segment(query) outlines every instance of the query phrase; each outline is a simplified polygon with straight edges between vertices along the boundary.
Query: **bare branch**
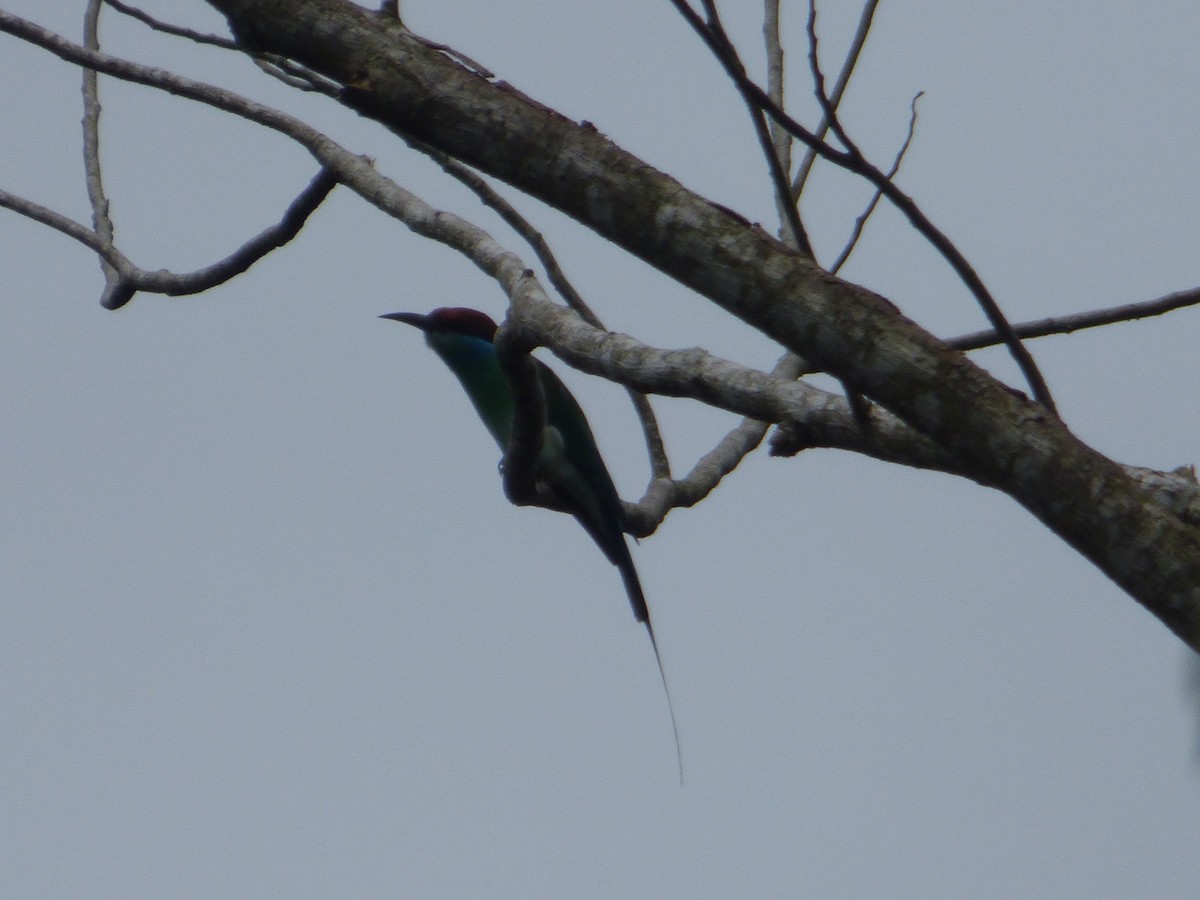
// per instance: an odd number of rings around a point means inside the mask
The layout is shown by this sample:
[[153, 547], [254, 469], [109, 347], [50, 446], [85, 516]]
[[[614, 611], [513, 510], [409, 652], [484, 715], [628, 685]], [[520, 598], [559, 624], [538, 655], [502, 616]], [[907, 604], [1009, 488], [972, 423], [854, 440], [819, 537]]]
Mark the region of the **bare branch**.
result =
[[[852, 75], [860, 58], [870, 31], [879, 0], [868, 0], [865, 4], [854, 36], [833, 89], [829, 96], [830, 103], [835, 110], [839, 107]], [[809, 146], [792, 183], [792, 195], [798, 201], [803, 192], [810, 174], [819, 154], [813, 147]], [[823, 118], [815, 133], [819, 137], [823, 138], [829, 129], [829, 122]]]
[[[1190, 288], [1147, 301], [1142, 301], [1062, 316], [1050, 317], [1012, 325], [1013, 329], [1022, 339], [1036, 339], [1041, 337], [1072, 333], [1082, 330], [1162, 315], [1178, 310], [1200, 305], [1200, 288]], [[1004, 341], [995, 331], [985, 330], [943, 340], [947, 346], [962, 351], [970, 351], [1000, 345]], [[803, 361], [799, 361], [799, 366], [792, 377], [813, 374], [817, 371], [803, 365]], [[4, 200], [0, 195], [0, 206]]]
[[814, 87], [814, 94], [822, 110], [823, 116], [822, 121], [848, 152], [853, 155], [865, 157], [841, 125], [836, 106], [825, 89], [825, 79], [819, 58], [819, 41], [816, 28], [817, 17], [816, 0], [809, 0], [809, 13], [806, 23], [806, 30], [809, 46], [808, 61]]
[[[714, 38], [713, 47], [715, 53], [719, 53], [726, 64], [740, 72], [743, 79], [735, 82], [750, 114], [758, 140], [767, 160], [770, 176], [777, 198], [777, 205], [782, 216], [785, 242], [811, 258], [814, 254], [796, 206], [791, 200], [788, 176], [779, 157], [775, 151], [775, 141], [770, 132], [765, 115], [753, 98], [741, 89], [741, 84], [748, 80], [745, 68], [736, 49], [724, 29], [714, 0], [702, 0], [708, 17], [707, 28]], [[684, 0], [672, 0], [679, 7], [690, 9]]]
[[473, 170], [430, 145], [414, 140], [409, 140], [411, 145], [434, 160], [443, 170], [474, 192], [484, 205], [492, 209], [531, 246], [547, 273], [549, 280], [570, 307], [580, 314], [583, 319], [599, 329], [604, 327], [599, 318], [569, 281], [544, 237], [524, 216]]
[[[796, 381], [796, 361], [785, 357], [770, 375], [717, 357], [701, 349], [664, 350], [650, 347], [631, 337], [593, 328], [573, 312], [530, 290], [513, 303], [512, 316], [499, 332], [497, 342], [505, 345], [505, 368], [521, 401], [517, 424], [504, 462], [505, 490], [513, 504], [560, 508], [533, 480], [533, 469], [526, 464], [540, 449], [540, 416], [534, 392], [528, 390], [527, 380], [533, 373], [521, 370], [535, 341], [544, 340], [571, 366], [650, 394], [689, 398], [745, 415], [744, 421], [703, 457], [683, 480], [655, 479], [638, 504], [624, 503], [627, 531], [641, 539], [654, 532], [672, 509], [697, 504], [761, 442], [770, 422], [823, 420], [824, 414], [852, 410], [845, 398]], [[935, 448], [928, 440], [890, 416], [883, 420], [895, 422], [899, 434]]]
[[[780, 28], [779, 0], [765, 0], [763, 32], [767, 64], [767, 90], [773, 101], [781, 108], [785, 108], [784, 57]], [[777, 123], [771, 118], [768, 123], [775, 153], [784, 171], [790, 173], [792, 165], [792, 137]], [[779, 215], [781, 222], [785, 220], [787, 214], [780, 208]], [[790, 195], [786, 202], [794, 206], [794, 200]], [[777, 197], [777, 204], [785, 201]]]
[[[552, 304], [523, 306], [523, 319], [536, 324], [536, 333], [555, 335], [554, 350], [575, 367], [654, 393], [693, 397], [711, 405], [752, 415], [735, 429], [682, 480], [657, 480], [638, 505], [626, 504], [629, 528], [637, 536], [650, 535], [671, 509], [696, 504], [760, 442], [769, 422], [783, 423], [771, 441], [771, 455], [788, 456], [817, 447], [848, 450], [893, 463], [954, 474], [994, 488], [977, 470], [879, 407], [870, 407], [870, 428], [862, 429], [847, 399], [791, 379], [792, 371], [777, 377], [741, 367], [700, 350], [657, 350], [626, 336], [576, 329], [569, 333], [556, 323], [558, 318], [573, 315]], [[1199, 490], [1187, 494], [1186, 510], [1200, 517]], [[685, 388], [675, 376], [681, 369], [690, 373]], [[1172, 503], [1182, 518], [1182, 498]]]
[[890, 414], [876, 407], [870, 409], [871, 423], [869, 429], [860, 428], [857, 417], [846, 402], [839, 405], [832, 404], [819, 413], [788, 421], [779, 426], [770, 440], [769, 455], [779, 457], [790, 457], [809, 449], [825, 448], [846, 450], [904, 466], [947, 472], [984, 483], [955, 457]]
[[[806, 449], [823, 448], [847, 450], [897, 464], [945, 472], [980, 481], [946, 452], [891, 415], [871, 406], [869, 429], [860, 428], [860, 418], [848, 404], [829, 395], [827, 406], [807, 409], [803, 417], [782, 423], [769, 443], [771, 456], [792, 456]], [[647, 534], [673, 508], [691, 506], [703, 499], [760, 443], [770, 424], [747, 417], [682, 479], [655, 482], [637, 506], [628, 505], [629, 520]], [[1063, 333], [1160, 314], [1200, 304], [1200, 287], [1175, 293], [1150, 301], [1015, 325], [1014, 329], [1025, 339]], [[1193, 483], [1190, 489], [1177, 476], [1126, 465], [1127, 472], [1161, 495], [1158, 500], [1190, 524], [1200, 524], [1200, 488]], [[950, 340], [946, 343], [962, 351], [1003, 343], [994, 331], [986, 331]], [[780, 378], [797, 378], [810, 370], [789, 354], [771, 373]]]
[[63, 215], [31, 201], [0, 189], [0, 207], [6, 208], [58, 231], [81, 243], [97, 254], [103, 262], [115, 269], [135, 268], [114, 246], [97, 235], [95, 231]]
[[[870, 181], [906, 216], [917, 231], [939, 251], [976, 299], [995, 330], [1004, 336], [1004, 341], [1036, 398], [1050, 412], [1057, 415], [1052, 396], [1032, 356], [1015, 335], [1001, 309], [971, 265], [948, 237], [935, 226], [911, 198], [906, 195], [860, 153], [851, 148], [838, 150], [810, 132], [791, 117], [729, 60], [722, 49], [720, 41], [684, 0], [671, 0], [714, 54], [733, 80], [769, 114], [792, 134], [826, 159]], [[828, 112], [835, 112], [827, 99], [824, 106]]]
[[[1183, 291], [1175, 292], [1153, 300], [1137, 302], [1064, 316], [1047, 318], [1014, 325], [1012, 330], [1024, 339], [1036, 338], [1056, 334], [1067, 334], [1080, 330], [1160, 315], [1180, 309], [1200, 305], [1200, 288], [1192, 288]], [[946, 340], [948, 346], [964, 351], [993, 346], [1003, 343], [1003, 339], [993, 330], [972, 333]]]
[[288, 207], [279, 221], [253, 237], [227, 257], [207, 267], [185, 274], [177, 274], [161, 270], [153, 272], [139, 270], [122, 274], [135, 290], [174, 296], [190, 295], [202, 292], [225, 282], [242, 273], [271, 252], [289, 243], [300, 231], [309, 217], [321, 204], [338, 183], [338, 177], [329, 169], [322, 169]]
[[[267, 74], [298, 90], [322, 93], [331, 96], [336, 96], [337, 85], [309, 69], [275, 54], [265, 53], [251, 56], [252, 61]], [[212, 46], [246, 55], [244, 50], [234, 41], [228, 38], [199, 32], [160, 20], [121, 0], [101, 0], [115, 10], [148, 26], [153, 30], [166, 34], [187, 39], [199, 44]]]
[[152, 271], [139, 268], [121, 253], [110, 240], [58, 213], [0, 189], [0, 205], [66, 234], [96, 252], [113, 274], [101, 302], [107, 309], [116, 309], [128, 302], [138, 291], [174, 296], [196, 294], [225, 282], [248, 269], [261, 258], [292, 240], [299, 232], [311, 214], [323, 201], [337, 184], [337, 177], [330, 170], [321, 170], [290, 205], [279, 222], [265, 229], [227, 257], [207, 267], [190, 273], [178, 274], [163, 270]]
[[[82, 124], [83, 135], [82, 142], [85, 181], [92, 212], [93, 230], [100, 241], [110, 246], [114, 245], [114, 229], [103, 185], [100, 155], [99, 122], [101, 110], [98, 93], [98, 77], [95, 71], [84, 68], [82, 72], [82, 90], [84, 109]], [[84, 42], [89, 50], [98, 50], [98, 22], [101, 0], [89, 0], [84, 17]], [[101, 255], [101, 268], [106, 282], [105, 295], [106, 299], [118, 292], [120, 279], [117, 271], [106, 257]]]
[[[971, 479], [986, 487], [1000, 487], [980, 477], [956, 458], [890, 414], [877, 408], [872, 409], [873, 423], [868, 433], [860, 429], [848, 407], [832, 401], [826, 408], [811, 411], [802, 418], [782, 423], [770, 440], [770, 456], [790, 457], [808, 449], [827, 448], [854, 452], [886, 462], [941, 472]], [[1146, 490], [1154, 502], [1187, 525], [1200, 526], [1200, 488], [1192, 465], [1182, 466], [1168, 473], [1137, 466], [1123, 465], [1122, 470]]]
[[664, 350], [650, 347], [626, 335], [605, 332], [583, 323], [574, 312], [529, 294], [522, 297], [517, 311], [520, 322], [528, 326], [571, 366], [645, 392], [697, 399], [706, 404], [738, 413], [752, 420], [737, 427], [681, 481], [655, 480], [639, 505], [626, 504], [628, 531], [638, 536], [650, 535], [672, 508], [694, 505], [715, 487], [761, 440], [767, 423], [806, 419], [829, 408], [849, 409], [846, 399], [795, 380], [794, 362], [786, 358], [776, 369], [780, 374], [762, 372], [719, 358], [699, 348]]
[[199, 44], [204, 44], [241, 52], [237, 44], [230, 39], [211, 34], [206, 34], [159, 20], [136, 7], [118, 0], [102, 0], [102, 2], [117, 11], [146, 25], [152, 29], [170, 35], [185, 38]]
[[[662, 520], [672, 508], [693, 506], [704, 499], [724, 478], [738, 467], [744, 458], [758, 448], [769, 427], [770, 423], [747, 417], [721, 439], [713, 449], [700, 458], [685, 477], [677, 480], [659, 480], [651, 483], [650, 488], [636, 507], [630, 506], [627, 510], [627, 520], [646, 524], [647, 530], [652, 530], [652, 524]], [[783, 355], [771, 372], [772, 377], [789, 381], [795, 380], [807, 368], [795, 354], [788, 353]]]
[[[837, 274], [849, 259], [863, 234], [866, 224], [877, 207], [883, 193], [877, 188], [869, 204], [856, 220], [852, 233], [847, 243], [829, 270], [832, 274]], [[916, 93], [911, 103], [911, 112], [907, 135], [895, 158], [892, 166], [886, 174], [889, 181], [893, 180], [898, 173], [904, 158], [913, 142], [917, 120], [917, 102], [924, 92]]]
[[[664, 350], [650, 347], [626, 335], [609, 333], [582, 322], [578, 315], [531, 289], [514, 301], [512, 318], [503, 326], [496, 342], [505, 347], [505, 371], [513, 380], [515, 393], [530, 407], [519, 412], [520, 422], [514, 434], [504, 465], [507, 495], [513, 503], [558, 509], [553, 498], [540, 491], [525, 460], [535, 458], [540, 446], [540, 413], [536, 406], [537, 395], [526, 387], [532, 371], [522, 369], [535, 342], [545, 340], [558, 356], [577, 369], [647, 392], [689, 398], [745, 415], [746, 419], [700, 460], [684, 480], [656, 479], [639, 504], [624, 503], [628, 532], [642, 538], [652, 533], [672, 509], [697, 504], [760, 443], [770, 423], [787, 422], [806, 435], [827, 433], [856, 451], [907, 464], [960, 472], [958, 460], [893, 416], [873, 407], [871, 428], [864, 431], [858, 424], [847, 399], [796, 380], [796, 361], [785, 357], [771, 375], [718, 358], [701, 349]], [[872, 431], [880, 422], [888, 429], [877, 442]]]
[[510, 296], [518, 290], [518, 279], [525, 267], [517, 256], [501, 247], [485, 232], [456, 216], [435, 209], [374, 170], [369, 161], [352, 153], [297, 118], [214, 85], [199, 82], [156, 67], [146, 66], [85, 48], [31, 22], [0, 9], [0, 30], [40, 47], [69, 62], [126, 80], [148, 86], [228, 112], [280, 133], [304, 147], [339, 180], [382, 211], [403, 222], [415, 232], [460, 251], [487, 274], [498, 279]]
[[702, 501], [724, 478], [738, 467], [744, 458], [760, 445], [770, 425], [750, 419], [743, 419], [741, 423], [722, 438], [713, 449], [699, 459], [684, 479], [659, 479], [652, 482], [643, 497], [635, 504], [625, 503], [625, 519], [629, 533], [641, 537], [651, 535], [672, 509], [691, 507]]

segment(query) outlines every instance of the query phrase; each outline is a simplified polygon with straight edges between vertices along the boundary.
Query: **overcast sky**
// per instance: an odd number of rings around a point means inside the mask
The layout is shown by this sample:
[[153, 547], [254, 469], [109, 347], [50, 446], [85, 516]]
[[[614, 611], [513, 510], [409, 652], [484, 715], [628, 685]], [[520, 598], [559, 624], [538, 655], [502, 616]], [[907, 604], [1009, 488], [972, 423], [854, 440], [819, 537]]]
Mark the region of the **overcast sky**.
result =
[[[340, 189], [293, 244], [210, 295], [176, 300], [142, 296], [118, 313], [101, 310], [99, 266], [79, 244], [0, 210], [0, 554], [0, 883], [11, 897], [979, 897], [1186, 897], [1200, 880], [1200, 773], [1183, 644], [1009, 498], [961, 480], [826, 451], [780, 461], [758, 453], [698, 508], [678, 511], [634, 552], [653, 613], [679, 724], [687, 784], [679, 787], [671, 729], [651, 649], [610, 566], [569, 518], [506, 504], [496, 471], [497, 452], [452, 378], [415, 334], [375, 316], [453, 303], [504, 313], [500, 289], [450, 250], [428, 243]], [[887, 164], [905, 133], [911, 96], [926, 91], [901, 185], [954, 238], [1015, 321], [1139, 300], [1198, 285], [1200, 7], [1195, 2], [1055, 4], [886, 1], [844, 109], [847, 126], [876, 160]], [[444, 3], [408, 0], [404, 16], [417, 32], [459, 48], [538, 100], [582, 120], [706, 196], [766, 224], [775, 220], [766, 176], [741, 102], [667, 1]], [[276, 135], [156, 91], [103, 81], [105, 173], [121, 248], [142, 267], [188, 270], [214, 261], [273, 220], [316, 171], [310, 156]], [[1169, 469], [1200, 457], [1200, 310], [1032, 344], [1066, 420], [1083, 439], [1122, 462]], [[611, 328], [664, 347], [700, 346], [759, 367], [773, 363], [771, 343], [554, 212], [507, 192], [552, 241], [568, 273]], [[431, 203], [469, 216], [527, 259], [533, 256], [472, 198], [384, 130], [319, 97], [298, 97], [236, 56], [157, 36], [109, 11], [102, 31], [109, 51], [184, 72], [295, 111]], [[80, 165], [78, 72], [38, 50], [0, 36], [0, 186], [88, 222]], [[846, 273], [940, 336], [982, 328], [982, 316], [938, 258], [889, 210], [880, 211]], [[624, 496], [639, 497], [649, 470], [622, 390], [569, 372]], [[804, 210], [823, 260], [836, 254], [868, 191], [824, 168]], [[680, 474], [736, 422], [683, 401], [655, 401]], [[79, 37], [83, 3], [0, 0], [0, 7]], [[803, 9], [786, 5], [793, 109], [815, 121], [804, 83]], [[148, 12], [222, 34], [225, 24], [200, 0], [145, 0]], [[760, 72], [759, 4], [725, 2], [730, 28]], [[827, 9], [821, 21], [826, 59], [836, 66], [857, 13]], [[1020, 387], [1002, 352], [975, 358]]]

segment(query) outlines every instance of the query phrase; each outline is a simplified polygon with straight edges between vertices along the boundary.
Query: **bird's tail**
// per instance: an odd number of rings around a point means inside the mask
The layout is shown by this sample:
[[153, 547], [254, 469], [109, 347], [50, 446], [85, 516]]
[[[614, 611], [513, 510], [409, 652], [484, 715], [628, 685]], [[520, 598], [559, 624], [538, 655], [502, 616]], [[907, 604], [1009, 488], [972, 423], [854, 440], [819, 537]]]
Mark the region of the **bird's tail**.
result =
[[677, 762], [681, 786], [683, 782], [683, 770], [681, 746], [677, 723], [669, 688], [648, 607], [640, 584], [640, 580], [628, 549], [629, 548], [622, 535], [621, 544], [621, 552], [617, 553], [616, 565], [619, 570], [637, 620], [645, 624], [652, 646], [665, 694], [677, 752]]

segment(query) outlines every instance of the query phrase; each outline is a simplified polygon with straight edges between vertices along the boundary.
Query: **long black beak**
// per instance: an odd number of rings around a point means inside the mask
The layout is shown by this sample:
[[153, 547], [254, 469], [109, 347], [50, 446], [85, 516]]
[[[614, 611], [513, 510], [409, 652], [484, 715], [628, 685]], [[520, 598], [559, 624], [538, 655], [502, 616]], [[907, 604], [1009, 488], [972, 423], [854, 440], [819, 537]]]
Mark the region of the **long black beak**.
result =
[[411, 325], [423, 331], [429, 331], [431, 326], [430, 317], [424, 314], [405, 312], [398, 312], [380, 315], [379, 318], [398, 321]]

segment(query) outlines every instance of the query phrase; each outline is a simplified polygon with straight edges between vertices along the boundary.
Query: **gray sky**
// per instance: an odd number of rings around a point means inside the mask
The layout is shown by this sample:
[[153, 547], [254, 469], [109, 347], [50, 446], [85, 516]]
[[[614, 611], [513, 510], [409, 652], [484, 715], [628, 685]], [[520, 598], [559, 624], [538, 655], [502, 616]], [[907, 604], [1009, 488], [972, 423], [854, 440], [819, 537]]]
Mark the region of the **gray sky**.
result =
[[[678, 787], [669, 720], [648, 640], [631, 617], [617, 574], [568, 518], [507, 505], [496, 474], [497, 452], [450, 376], [416, 336], [375, 316], [460, 303], [502, 313], [500, 290], [450, 251], [419, 239], [340, 190], [294, 244], [209, 296], [172, 300], [143, 296], [117, 314], [100, 310], [98, 265], [80, 246], [7, 212], [0, 213], [1, 541], [0, 590], [0, 882], [11, 897], [1183, 897], [1200, 881], [1195, 720], [1185, 700], [1184, 647], [1156, 621], [1008, 498], [970, 483], [825, 451], [786, 461], [755, 456], [698, 509], [679, 511], [634, 551], [654, 617], [679, 721], [687, 783]], [[1015, 321], [1141, 299], [1196, 285], [1198, 5], [1091, 2], [1086, 19], [1066, 4], [944, 2], [885, 3], [844, 115], [862, 145], [887, 162], [904, 134], [912, 94], [927, 91], [901, 185], [956, 239]], [[405, 17], [414, 30], [463, 50], [539, 100], [581, 119], [704, 194], [766, 224], [774, 221], [767, 180], [740, 101], [666, 2], [439, 4], [408, 0]], [[312, 160], [279, 137], [147, 89], [103, 82], [106, 175], [122, 249], [143, 267], [185, 270], [209, 263], [273, 220], [316, 170]], [[1081, 437], [1122, 462], [1165, 468], [1197, 461], [1198, 310], [1033, 345], [1065, 417]], [[767, 341], [533, 201], [519, 200], [609, 326], [661, 346], [696, 346], [764, 367], [775, 357]], [[0, 185], [85, 221], [76, 71], [6, 37], [0, 40]], [[163, 39], [107, 14], [107, 49], [220, 83], [300, 113], [430, 202], [466, 214], [532, 258], [478, 203], [381, 129], [320, 98], [296, 97], [237, 58]], [[886, 209], [873, 222], [846, 276], [883, 293], [935, 334], [977, 330], [982, 317], [940, 261]], [[639, 495], [648, 473], [632, 415], [619, 388], [571, 376], [624, 495]], [[826, 260], [838, 249], [867, 190], [823, 169], [805, 211]], [[734, 422], [681, 401], [658, 401], [676, 468], [682, 472]], [[82, 4], [0, 0], [0, 7], [78, 36]], [[144, 9], [207, 30], [224, 28], [200, 0], [147, 0]], [[786, 10], [796, 111], [815, 119], [803, 85], [802, 9]], [[730, 27], [758, 65], [758, 4], [727, 4]], [[837, 60], [852, 25], [824, 12], [826, 59]], [[1017, 385], [1002, 352], [976, 357]]]

